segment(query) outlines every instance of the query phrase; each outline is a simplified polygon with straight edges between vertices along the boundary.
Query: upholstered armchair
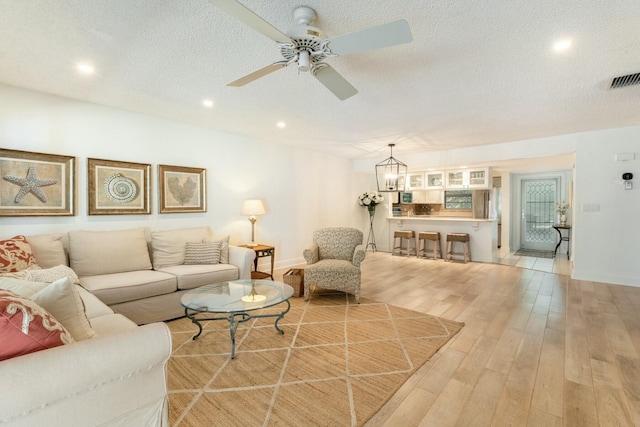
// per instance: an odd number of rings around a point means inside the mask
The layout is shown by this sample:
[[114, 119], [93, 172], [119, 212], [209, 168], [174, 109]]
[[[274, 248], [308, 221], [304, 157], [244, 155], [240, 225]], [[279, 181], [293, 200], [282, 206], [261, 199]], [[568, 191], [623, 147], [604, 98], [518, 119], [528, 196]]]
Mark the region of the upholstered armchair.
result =
[[332, 227], [316, 230], [313, 234], [313, 244], [302, 252], [307, 264], [304, 270], [304, 297], [305, 301], [310, 298], [311, 286], [317, 286], [321, 288], [344, 291], [348, 289], [355, 295], [356, 304], [360, 302], [361, 271], [359, 266], [365, 257], [365, 248], [363, 244], [363, 234], [359, 229], [340, 227]]

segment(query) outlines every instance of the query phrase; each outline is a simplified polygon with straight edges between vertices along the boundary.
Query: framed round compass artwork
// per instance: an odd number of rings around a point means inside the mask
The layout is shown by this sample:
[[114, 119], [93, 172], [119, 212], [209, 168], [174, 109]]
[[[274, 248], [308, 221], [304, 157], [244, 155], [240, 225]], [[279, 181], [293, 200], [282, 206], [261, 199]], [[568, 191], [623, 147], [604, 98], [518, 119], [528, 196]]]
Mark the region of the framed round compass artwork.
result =
[[150, 164], [136, 163], [88, 158], [88, 215], [150, 214]]

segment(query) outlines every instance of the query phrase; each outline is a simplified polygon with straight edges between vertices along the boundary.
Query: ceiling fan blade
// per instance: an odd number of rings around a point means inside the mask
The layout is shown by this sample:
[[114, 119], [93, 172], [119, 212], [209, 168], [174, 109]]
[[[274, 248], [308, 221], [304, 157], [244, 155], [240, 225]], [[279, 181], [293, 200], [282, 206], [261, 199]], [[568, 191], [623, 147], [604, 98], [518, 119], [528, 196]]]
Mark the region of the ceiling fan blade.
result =
[[409, 26], [405, 19], [400, 20], [359, 31], [342, 35], [329, 39], [329, 48], [331, 52], [337, 55], [345, 55], [359, 53], [375, 49], [411, 42], [413, 39]]
[[253, 72], [227, 84], [227, 86], [240, 87], [267, 75], [278, 70], [287, 66], [288, 64], [285, 62], [276, 62]]
[[234, 0], [209, 0], [210, 3], [249, 26], [269, 38], [279, 43], [291, 42], [290, 37], [283, 33], [265, 20], [243, 5]]
[[320, 68], [315, 72], [313, 74], [322, 84], [341, 100], [344, 100], [358, 93], [358, 91], [334, 69], [330, 65], [323, 64], [322, 68]]

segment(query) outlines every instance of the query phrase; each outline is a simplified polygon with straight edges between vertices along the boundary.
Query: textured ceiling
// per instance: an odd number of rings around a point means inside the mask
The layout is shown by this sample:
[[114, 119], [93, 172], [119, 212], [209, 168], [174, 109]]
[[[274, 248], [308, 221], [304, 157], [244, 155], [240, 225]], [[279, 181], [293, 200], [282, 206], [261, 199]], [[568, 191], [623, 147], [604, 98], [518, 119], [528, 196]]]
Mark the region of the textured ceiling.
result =
[[[330, 37], [405, 18], [415, 38], [411, 43], [359, 54], [327, 59], [360, 93], [341, 102], [313, 77], [291, 66], [237, 89], [225, 84], [282, 58], [275, 43], [203, 0], [0, 0], [0, 82], [26, 88], [199, 125], [279, 143], [297, 145], [350, 158], [388, 155], [387, 143], [397, 143], [394, 153], [455, 148], [640, 124], [640, 85], [614, 90], [607, 89], [614, 76], [640, 72], [640, 0], [559, 0], [425, 1], [389, 0], [310, 0], [303, 3], [314, 8], [319, 16], [313, 24]], [[243, 4], [284, 32], [294, 24], [292, 14], [300, 0], [242, 0]], [[555, 53], [551, 46], [558, 38], [572, 38], [573, 48], [562, 54]], [[74, 68], [78, 61], [90, 62], [97, 68], [94, 76], [79, 75]], [[214, 100], [214, 107], [206, 110], [201, 103], [206, 97]], [[276, 128], [278, 120], [288, 123], [285, 129]]]

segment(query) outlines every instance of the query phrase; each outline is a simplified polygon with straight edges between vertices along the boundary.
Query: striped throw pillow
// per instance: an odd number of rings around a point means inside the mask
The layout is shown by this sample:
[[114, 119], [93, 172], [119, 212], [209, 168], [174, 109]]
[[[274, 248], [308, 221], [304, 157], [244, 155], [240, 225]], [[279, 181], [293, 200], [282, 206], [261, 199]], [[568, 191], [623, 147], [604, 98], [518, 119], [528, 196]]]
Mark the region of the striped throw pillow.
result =
[[218, 264], [220, 261], [222, 242], [186, 242], [184, 262], [185, 265], [208, 264]]

